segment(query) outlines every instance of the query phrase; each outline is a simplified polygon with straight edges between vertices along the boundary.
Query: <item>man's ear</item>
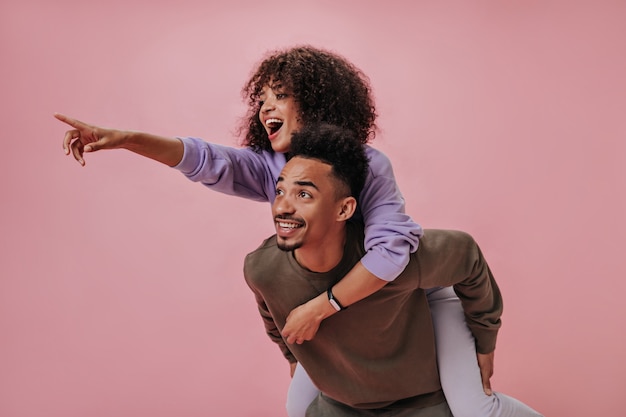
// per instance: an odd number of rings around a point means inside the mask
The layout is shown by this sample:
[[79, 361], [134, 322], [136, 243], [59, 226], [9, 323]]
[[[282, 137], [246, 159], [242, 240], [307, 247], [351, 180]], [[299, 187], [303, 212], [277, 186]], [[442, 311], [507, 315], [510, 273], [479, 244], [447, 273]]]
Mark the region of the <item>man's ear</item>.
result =
[[339, 221], [346, 221], [350, 219], [354, 214], [356, 209], [357, 203], [356, 199], [353, 197], [346, 197], [340, 200], [339, 211], [337, 219]]

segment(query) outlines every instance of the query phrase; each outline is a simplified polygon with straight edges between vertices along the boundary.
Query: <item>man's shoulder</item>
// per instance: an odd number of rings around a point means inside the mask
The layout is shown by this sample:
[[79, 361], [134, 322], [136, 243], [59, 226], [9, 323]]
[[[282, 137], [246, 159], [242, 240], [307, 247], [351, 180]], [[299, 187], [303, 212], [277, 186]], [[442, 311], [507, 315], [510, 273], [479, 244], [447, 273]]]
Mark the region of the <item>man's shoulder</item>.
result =
[[278, 250], [276, 239], [276, 235], [273, 235], [263, 240], [261, 244], [254, 250], [252, 252], [248, 253], [247, 257], [253, 256], [258, 253], [261, 252], [267, 251]]
[[276, 235], [272, 235], [264, 240], [255, 250], [247, 254], [245, 260], [245, 265], [254, 265], [266, 263], [270, 260], [267, 258], [275, 259], [282, 251], [278, 248], [276, 239]]
[[291, 268], [289, 260], [289, 253], [278, 248], [276, 238], [276, 234], [264, 240], [254, 251], [247, 254], [245, 258], [243, 270], [245, 279], [249, 285], [255, 288], [261, 287], [269, 282], [274, 281], [274, 278], [287, 268]]

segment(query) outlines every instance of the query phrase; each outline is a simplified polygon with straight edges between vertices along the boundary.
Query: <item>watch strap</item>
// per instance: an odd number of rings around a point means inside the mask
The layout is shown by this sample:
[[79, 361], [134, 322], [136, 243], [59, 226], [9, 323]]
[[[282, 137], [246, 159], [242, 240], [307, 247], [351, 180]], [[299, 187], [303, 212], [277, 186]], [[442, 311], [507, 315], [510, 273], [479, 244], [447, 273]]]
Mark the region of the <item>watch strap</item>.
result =
[[335, 297], [332, 291], [332, 287], [327, 289], [327, 293], [329, 302], [337, 312], [345, 309], [348, 307], [344, 307]]

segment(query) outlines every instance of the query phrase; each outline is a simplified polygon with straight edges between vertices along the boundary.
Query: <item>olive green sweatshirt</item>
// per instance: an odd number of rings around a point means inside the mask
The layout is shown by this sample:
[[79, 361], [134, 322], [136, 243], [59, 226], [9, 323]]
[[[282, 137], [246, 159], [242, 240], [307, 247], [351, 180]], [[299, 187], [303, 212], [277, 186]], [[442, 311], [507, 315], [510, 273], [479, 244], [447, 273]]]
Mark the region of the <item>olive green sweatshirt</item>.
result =
[[260, 247], [245, 258], [244, 271], [246, 281], [254, 293], [267, 333], [290, 362], [300, 362], [318, 388], [327, 396], [355, 408], [379, 408], [401, 404], [413, 407], [426, 407], [443, 401], [437, 368], [432, 322], [424, 289], [452, 285], [461, 299], [467, 322], [475, 337], [478, 351], [487, 354], [494, 349], [502, 308], [500, 292], [475, 241], [466, 233], [454, 231], [426, 230], [418, 249], [401, 275], [374, 294], [323, 321], [314, 339], [299, 345], [285, 343], [280, 334], [290, 311], [325, 291], [347, 274], [363, 255], [363, 228], [359, 223], [347, 222], [343, 259], [335, 268], [325, 273], [313, 273], [297, 264], [293, 252], [280, 251], [273, 236], [264, 241]]

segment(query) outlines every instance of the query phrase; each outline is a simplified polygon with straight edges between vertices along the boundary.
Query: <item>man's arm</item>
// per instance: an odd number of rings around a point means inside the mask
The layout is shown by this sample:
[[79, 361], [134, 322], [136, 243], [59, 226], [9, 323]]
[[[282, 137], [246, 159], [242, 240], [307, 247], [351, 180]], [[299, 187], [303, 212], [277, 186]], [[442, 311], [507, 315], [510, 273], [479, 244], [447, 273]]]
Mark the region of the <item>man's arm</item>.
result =
[[420, 241], [420, 246], [416, 254], [416, 260], [409, 267], [418, 269], [419, 287], [424, 289], [442, 286], [453, 286], [462, 303], [465, 314], [466, 321], [476, 340], [476, 347], [478, 352], [484, 354], [490, 353], [495, 350], [497, 333], [501, 325], [500, 319], [503, 308], [503, 303], [500, 291], [483, 255], [473, 238], [468, 234], [460, 231], [427, 229]]
[[410, 264], [408, 268], [417, 268], [421, 288], [431, 288], [439, 286], [452, 286], [462, 303], [467, 324], [476, 339], [477, 360], [480, 370], [484, 392], [488, 395], [492, 394], [490, 382], [494, 367], [494, 355], [497, 333], [501, 325], [500, 319], [503, 308], [502, 298], [495, 280], [478, 246], [472, 237], [464, 232], [440, 230], [426, 230], [416, 254], [417, 260]]
[[291, 370], [292, 371], [291, 376], [295, 370], [295, 365], [297, 361], [295, 357], [292, 353], [283, 339], [279, 330], [265, 302], [260, 294], [253, 290], [257, 303], [258, 309], [263, 321], [266, 333], [273, 342], [277, 344], [283, 355], [292, 365]]

